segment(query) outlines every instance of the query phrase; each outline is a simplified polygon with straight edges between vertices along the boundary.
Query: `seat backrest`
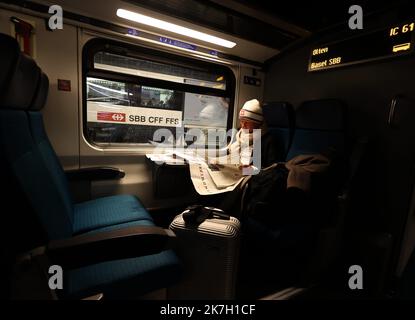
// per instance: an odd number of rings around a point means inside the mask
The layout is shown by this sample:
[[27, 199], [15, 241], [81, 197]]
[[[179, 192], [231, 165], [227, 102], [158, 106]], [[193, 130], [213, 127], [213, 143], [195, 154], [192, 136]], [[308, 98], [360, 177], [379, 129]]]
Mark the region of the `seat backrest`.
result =
[[269, 102], [264, 104], [262, 108], [263, 112], [264, 120], [267, 126], [269, 132], [274, 139], [277, 149], [278, 161], [285, 161], [292, 142], [294, 132], [295, 120], [295, 112], [293, 107], [290, 103], [286, 102]]
[[[56, 185], [56, 181], [44, 161], [33, 139], [27, 111], [32, 107], [38, 96], [39, 83], [41, 76], [41, 70], [31, 58], [21, 53], [17, 42], [11, 37], [0, 34], [1, 57], [0, 62], [0, 70], [6, 70], [7, 77], [2, 75], [0, 86], [0, 157], [9, 171], [9, 176], [19, 187], [20, 193], [13, 194], [16, 202], [27, 200], [39, 223], [49, 240], [66, 238], [72, 236], [73, 209], [67, 202], [68, 196]], [[18, 215], [18, 211], [9, 214]], [[21, 223], [25, 223], [24, 219]]]
[[344, 153], [346, 145], [346, 106], [338, 100], [332, 99], [327, 99], [323, 100], [315, 100], [302, 103], [296, 111], [296, 122], [295, 131], [291, 147], [288, 154], [287, 159], [289, 160], [301, 154], [310, 154], [326, 152], [332, 149], [339, 153]]
[[42, 71], [40, 78], [35, 99], [32, 103], [28, 114], [31, 132], [35, 144], [46, 166], [49, 170], [56, 187], [62, 196], [67, 211], [73, 211], [73, 203], [70, 192], [69, 187], [65, 173], [57, 155], [54, 150], [46, 133], [46, 132], [41, 111], [45, 105], [48, 96], [49, 84], [48, 77]]

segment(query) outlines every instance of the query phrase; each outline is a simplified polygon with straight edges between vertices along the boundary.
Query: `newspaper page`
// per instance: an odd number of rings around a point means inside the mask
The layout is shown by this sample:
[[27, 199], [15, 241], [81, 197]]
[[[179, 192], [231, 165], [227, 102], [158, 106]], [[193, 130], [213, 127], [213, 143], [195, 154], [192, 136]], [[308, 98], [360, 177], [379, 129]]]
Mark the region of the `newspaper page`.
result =
[[229, 165], [213, 164], [209, 164], [207, 167], [209, 173], [217, 188], [221, 189], [229, 187], [239, 182], [242, 177], [241, 170], [239, 169], [239, 165], [235, 165], [227, 164]]
[[[212, 167], [205, 163], [189, 163], [191, 178], [196, 191], [201, 195], [210, 195], [223, 193], [233, 191], [239, 184], [244, 178], [241, 174], [237, 175], [234, 170], [228, 168], [225, 170], [214, 171], [218, 169], [214, 168], [212, 172]], [[212, 177], [211, 173], [214, 172], [213, 177]], [[227, 172], [223, 174], [223, 172]]]
[[208, 163], [208, 160], [199, 156], [190, 153], [176, 152], [170, 152], [172, 153], [158, 154], [147, 154], [148, 158], [157, 163], [165, 163], [171, 165], [175, 164], [178, 165], [188, 163], [189, 165], [191, 179], [195, 189], [200, 195], [208, 195], [219, 194], [232, 191], [239, 185], [244, 178], [244, 176], [238, 164], [230, 164], [226, 155], [223, 159], [220, 157], [216, 158], [218, 163]]

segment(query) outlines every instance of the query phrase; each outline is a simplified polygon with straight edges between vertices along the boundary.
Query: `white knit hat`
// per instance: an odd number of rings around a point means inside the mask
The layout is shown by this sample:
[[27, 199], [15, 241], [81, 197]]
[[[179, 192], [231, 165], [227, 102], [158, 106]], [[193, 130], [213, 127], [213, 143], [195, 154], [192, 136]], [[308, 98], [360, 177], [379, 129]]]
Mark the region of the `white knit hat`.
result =
[[263, 121], [263, 117], [262, 108], [258, 100], [256, 99], [252, 99], [254, 100], [247, 101], [243, 106], [240, 112], [239, 117], [241, 119], [245, 119], [254, 122], [258, 123], [262, 123]]

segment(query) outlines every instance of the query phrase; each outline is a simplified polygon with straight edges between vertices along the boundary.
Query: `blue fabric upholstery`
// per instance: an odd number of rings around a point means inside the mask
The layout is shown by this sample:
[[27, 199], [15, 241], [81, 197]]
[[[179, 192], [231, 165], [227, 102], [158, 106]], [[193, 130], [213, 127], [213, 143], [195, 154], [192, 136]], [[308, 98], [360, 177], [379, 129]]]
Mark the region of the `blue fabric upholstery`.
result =
[[[2, 146], [2, 152], [13, 165], [14, 172], [40, 219], [45, 230], [47, 230], [49, 239], [56, 239], [69, 238], [73, 235], [72, 224], [68, 216], [64, 214], [64, 205], [61, 200], [58, 189], [54, 188], [54, 182], [44, 164], [40, 154], [31, 140], [27, 115], [24, 111], [0, 110], [0, 141]], [[82, 298], [95, 293], [104, 293], [106, 298], [119, 298], [133, 297], [166, 287], [178, 281], [180, 276], [181, 266], [175, 254], [171, 251], [165, 251], [158, 254], [135, 258], [102, 263], [74, 270], [65, 271], [65, 296], [72, 298]], [[94, 224], [96, 228], [98, 223], [115, 221], [114, 215], [118, 213], [126, 213], [130, 219], [136, 218], [141, 220], [122, 223], [118, 220], [116, 225], [107, 226], [92, 232], [101, 232], [136, 226], [150, 226], [154, 225], [149, 215], [134, 196], [115, 196], [96, 200], [75, 206], [75, 218], [84, 220], [83, 225]]]
[[63, 200], [64, 196], [59, 189], [55, 188], [55, 184], [37, 149], [32, 140], [27, 114], [23, 111], [13, 110], [0, 110], [0, 141], [4, 155], [12, 170], [14, 176], [37, 215], [40, 222], [49, 239], [60, 239], [72, 236], [72, 213], [65, 205]]
[[324, 152], [330, 148], [334, 148], [342, 153], [345, 147], [345, 139], [344, 132], [338, 132], [316, 131], [312, 130], [298, 129], [295, 134], [294, 142], [290, 150], [287, 158], [290, 159], [294, 158], [296, 156], [304, 154], [312, 154]]
[[[48, 82], [47, 78], [32, 59], [22, 54], [16, 41], [10, 37], [0, 34], [0, 73], [0, 162], [5, 172], [0, 172], [2, 180], [14, 191], [5, 194], [17, 196], [18, 202], [24, 202], [26, 210], [19, 212], [17, 203], [12, 212], [5, 210], [6, 215], [17, 215], [17, 225], [10, 226], [8, 217], [3, 218], [5, 227], [11, 228], [13, 233], [20, 233], [20, 224], [32, 223], [23, 217], [27, 215], [37, 220], [29, 227], [41, 229], [41, 246], [50, 240], [66, 239], [83, 232], [101, 232], [133, 226], [154, 226], [153, 220], [138, 199], [132, 196], [117, 196], [99, 199], [77, 205], [73, 204], [69, 194], [66, 178], [58, 159], [45, 133], [41, 114], [35, 110], [41, 110], [47, 98]], [[82, 297], [102, 291], [107, 298], [119, 298], [129, 296], [135, 296], [165, 287], [176, 281], [179, 275], [180, 265], [173, 251], [165, 251], [158, 254], [136, 258], [106, 262], [74, 270], [65, 270], [65, 293], [71, 297]], [[31, 247], [39, 244], [31, 242], [25, 233], [24, 238]], [[2, 202], [15, 200], [5, 198], [2, 192]]]
[[[178, 280], [180, 267], [176, 255], [170, 251], [165, 251], [155, 255], [107, 262], [75, 270], [69, 270], [66, 274], [65, 296], [73, 298], [81, 298], [96, 293], [104, 293], [106, 298], [119, 298], [135, 296], [168, 286]], [[48, 170], [57, 192], [62, 194], [63, 205], [70, 214], [72, 225], [72, 235], [90, 232], [102, 232], [134, 226], [154, 226], [152, 218], [136, 197], [129, 195], [122, 195], [96, 199], [91, 201], [73, 205], [69, 193], [66, 177], [56, 154], [45, 132], [42, 115], [39, 111], [28, 112], [31, 131], [37, 150]]]
[[42, 158], [47, 167], [54, 182], [56, 189], [60, 192], [65, 209], [69, 213], [73, 226], [73, 233], [77, 234], [89, 231], [95, 229], [115, 224], [119, 224], [135, 220], [146, 219], [152, 221], [151, 217], [143, 206], [136, 197], [127, 195], [117, 196], [98, 199], [84, 203], [73, 205], [68, 186], [65, 174], [57, 156], [45, 132], [42, 115], [40, 112], [32, 111], [28, 112], [33, 139]]
[[103, 232], [118, 230], [123, 228], [130, 227], [142, 226], [146, 226], [151, 227], [149, 226], [154, 226], [154, 222], [151, 220], [146, 219], [142, 219], [142, 220], [133, 221], [115, 225], [113, 225], [96, 229], [90, 231], [85, 233], [86, 234], [93, 234]]
[[304, 154], [321, 153], [333, 149], [340, 153], [344, 152], [346, 136], [346, 106], [339, 101], [332, 99], [327, 99], [323, 100], [316, 100], [304, 102], [296, 111], [296, 126], [292, 144], [287, 157], [287, 161], [299, 155]]
[[74, 205], [74, 219], [73, 230], [74, 234], [84, 233], [92, 230], [109, 226], [120, 224], [137, 220], [147, 220], [151, 222], [153, 221], [150, 215], [136, 197], [129, 195], [121, 195], [109, 197], [101, 198], [83, 203]]
[[63, 205], [65, 206], [65, 212], [69, 213], [72, 223], [74, 223], [73, 210], [74, 212], [73, 204], [67, 181], [64, 171], [56, 154], [53, 149], [51, 144], [46, 134], [44, 127], [42, 114], [39, 112], [28, 112], [32, 136], [35, 144], [45, 164], [46, 164], [54, 183], [55, 187], [59, 191], [62, 196]]
[[282, 162], [286, 160], [286, 157], [291, 144], [294, 131], [295, 119], [295, 114], [294, 109], [290, 103], [284, 102], [269, 102], [264, 104], [262, 108], [263, 112], [264, 120], [267, 126], [269, 132], [272, 136], [275, 142], [277, 150], [278, 161]]
[[288, 150], [289, 150], [291, 137], [290, 130], [287, 128], [269, 128], [268, 131], [274, 139], [278, 154], [278, 161], [281, 162], [285, 161]]
[[79, 298], [103, 292], [105, 297], [109, 299], [114, 299], [133, 298], [146, 293], [165, 287], [167, 287], [177, 282], [181, 275], [181, 267], [177, 256], [171, 251], [164, 251], [158, 254], [136, 258], [106, 262], [74, 270], [70, 270], [65, 273], [64, 285], [65, 295], [70, 298]]
[[[158, 254], [135, 258], [106, 262], [66, 272], [64, 288], [66, 297], [71, 298], [80, 298], [104, 292], [106, 298], [110, 298], [118, 299], [135, 297], [148, 292], [174, 284], [180, 278], [182, 267], [174, 252], [170, 251], [164, 251]], [[144, 219], [139, 221], [134, 221], [122, 224], [105, 227], [87, 233], [96, 233], [117, 230], [129, 227], [144, 226], [154, 226], [154, 222]]]

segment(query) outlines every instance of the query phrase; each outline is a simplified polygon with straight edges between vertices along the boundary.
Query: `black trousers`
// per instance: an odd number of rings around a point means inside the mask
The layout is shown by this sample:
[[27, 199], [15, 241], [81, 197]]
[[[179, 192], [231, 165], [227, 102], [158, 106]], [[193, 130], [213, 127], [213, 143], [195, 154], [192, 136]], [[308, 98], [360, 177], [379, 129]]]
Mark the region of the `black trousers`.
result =
[[207, 206], [214, 207], [218, 208], [222, 210], [226, 213], [241, 220], [242, 218], [243, 205], [242, 202], [243, 195], [245, 191], [248, 186], [249, 181], [251, 177], [245, 177], [245, 179], [232, 191], [215, 195], [203, 196], [200, 199], [200, 204]]

